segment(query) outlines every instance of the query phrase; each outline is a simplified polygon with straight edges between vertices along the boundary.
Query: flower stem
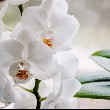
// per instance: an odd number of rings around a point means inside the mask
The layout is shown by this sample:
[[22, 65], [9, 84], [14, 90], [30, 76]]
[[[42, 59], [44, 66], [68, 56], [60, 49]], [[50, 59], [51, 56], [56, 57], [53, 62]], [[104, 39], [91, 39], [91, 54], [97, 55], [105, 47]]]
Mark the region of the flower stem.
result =
[[45, 98], [41, 98], [40, 101], [41, 102], [45, 101], [46, 100], [46, 96]]
[[35, 88], [34, 86], [33, 93], [35, 94], [37, 101], [37, 105], [36, 109], [40, 109], [41, 105], [41, 101], [40, 100], [41, 98], [38, 92], [40, 82], [42, 82], [40, 80], [36, 79], [35, 84]]
[[21, 17], [23, 12], [24, 8], [23, 10], [23, 5], [21, 4], [22, 5], [18, 5], [18, 7], [20, 11]]
[[24, 90], [33, 94], [33, 90], [31, 90], [19, 85], [16, 86], [18, 86]]

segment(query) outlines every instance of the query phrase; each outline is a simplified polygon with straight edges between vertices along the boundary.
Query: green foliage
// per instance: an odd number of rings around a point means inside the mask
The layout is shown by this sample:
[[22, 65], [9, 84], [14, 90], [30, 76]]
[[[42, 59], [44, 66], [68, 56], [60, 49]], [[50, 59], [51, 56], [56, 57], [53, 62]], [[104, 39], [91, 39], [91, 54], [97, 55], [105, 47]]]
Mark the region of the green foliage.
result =
[[99, 56], [103, 57], [108, 58], [110, 59], [110, 50], [101, 50], [103, 51], [99, 51], [92, 54], [92, 56]]
[[92, 55], [90, 58], [100, 66], [108, 71], [110, 71], [110, 50], [103, 50], [101, 51], [96, 52], [93, 54]]
[[80, 90], [76, 95], [76, 97], [82, 98], [86, 98], [99, 99], [105, 99], [110, 100], [110, 81], [108, 82], [95, 82], [84, 84], [83, 84], [81, 89]]
[[82, 83], [82, 87], [79, 92], [75, 95], [75, 97], [82, 98], [86, 98], [99, 99], [103, 99], [110, 100], [110, 73], [107, 71], [99, 71], [101, 72], [89, 73], [85, 74], [77, 77], [75, 78], [77, 79]]
[[97, 71], [99, 72], [95, 72], [83, 74], [79, 76], [76, 77], [76, 79], [80, 81], [81, 84], [89, 83], [94, 82], [100, 82], [104, 81], [102, 82], [106, 81], [110, 81], [110, 72], [106, 71]]

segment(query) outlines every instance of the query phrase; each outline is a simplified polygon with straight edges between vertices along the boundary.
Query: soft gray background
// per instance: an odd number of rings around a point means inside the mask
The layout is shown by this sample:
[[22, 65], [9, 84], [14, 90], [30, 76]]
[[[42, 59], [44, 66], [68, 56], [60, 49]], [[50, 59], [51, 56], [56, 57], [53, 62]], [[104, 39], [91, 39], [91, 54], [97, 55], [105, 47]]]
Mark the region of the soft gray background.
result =
[[[79, 72], [78, 74], [82, 74], [87, 72], [90, 71], [90, 72], [95, 71], [103, 69], [101, 68], [88, 58], [94, 51], [105, 49], [109, 49], [110, 47], [110, 0], [67, 0], [67, 1], [69, 4], [69, 9], [68, 13], [75, 16], [79, 21], [81, 26], [80, 25], [80, 29], [75, 39], [73, 39], [73, 48], [72, 52], [79, 57], [80, 61], [80, 65]], [[103, 108], [103, 109], [110, 108], [110, 102], [105, 100], [98, 100], [84, 99], [80, 99], [79, 102], [78, 108], [100, 108], [100, 109]], [[20, 14], [18, 8], [15, 6], [10, 6], [6, 15], [4, 18], [4, 23], [13, 29], [16, 24], [16, 23], [20, 21]], [[29, 0], [31, 1], [26, 4], [25, 3], [25, 7], [33, 5], [38, 5], [40, 4], [42, 0]], [[0, 4], [1, 6], [3, 5], [1, 4]]]

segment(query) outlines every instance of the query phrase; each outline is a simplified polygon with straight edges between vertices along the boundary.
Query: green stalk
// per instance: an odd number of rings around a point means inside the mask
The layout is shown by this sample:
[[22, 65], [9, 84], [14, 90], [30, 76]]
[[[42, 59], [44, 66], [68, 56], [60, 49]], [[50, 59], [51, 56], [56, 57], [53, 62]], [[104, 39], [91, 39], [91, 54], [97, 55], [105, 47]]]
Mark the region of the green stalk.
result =
[[36, 97], [37, 101], [37, 105], [36, 109], [40, 109], [41, 105], [41, 101], [40, 100], [41, 98], [38, 91], [40, 82], [42, 82], [40, 80], [36, 79], [35, 84], [35, 88], [34, 86], [33, 92]]
[[18, 5], [18, 7], [20, 11], [21, 17], [23, 12], [24, 8], [23, 10], [23, 5], [21, 4], [22, 5]]
[[19, 85], [15, 85], [18, 86], [24, 90], [33, 94], [33, 90], [31, 90]]

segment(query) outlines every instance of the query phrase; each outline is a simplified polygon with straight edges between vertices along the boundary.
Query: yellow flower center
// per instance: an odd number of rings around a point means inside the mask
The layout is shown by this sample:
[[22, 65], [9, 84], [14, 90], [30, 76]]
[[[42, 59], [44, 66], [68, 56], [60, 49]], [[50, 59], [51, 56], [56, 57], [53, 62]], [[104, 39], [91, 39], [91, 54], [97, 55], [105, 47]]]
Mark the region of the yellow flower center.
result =
[[43, 37], [43, 42], [49, 46], [50, 47], [51, 47], [55, 44], [52, 43], [52, 39], [44, 38]]
[[29, 71], [26, 67], [25, 69], [25, 64], [22, 62], [20, 62], [18, 67], [18, 71], [19, 71], [16, 75], [16, 77], [20, 79], [21, 80], [25, 80], [29, 78]]

